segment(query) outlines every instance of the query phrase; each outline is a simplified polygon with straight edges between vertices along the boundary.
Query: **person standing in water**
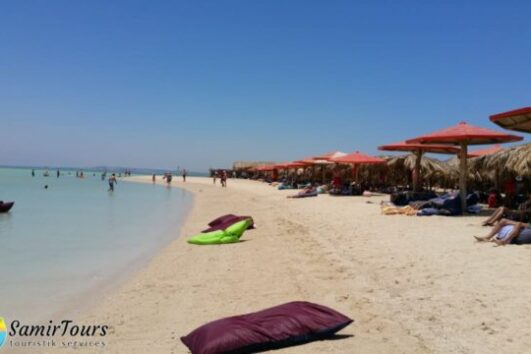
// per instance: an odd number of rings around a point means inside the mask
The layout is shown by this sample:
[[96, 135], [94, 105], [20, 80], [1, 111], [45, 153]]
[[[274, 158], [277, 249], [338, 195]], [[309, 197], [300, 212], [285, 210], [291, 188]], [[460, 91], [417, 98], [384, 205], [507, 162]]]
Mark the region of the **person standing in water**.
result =
[[116, 173], [112, 173], [108, 180], [109, 186], [109, 190], [107, 191], [113, 192], [114, 190], [114, 185], [117, 184], [117, 180], [115, 174]]
[[57, 178], [61, 177], [60, 176], [60, 171], [58, 168], [57, 173]]
[[152, 175], [152, 182], [155, 183], [156, 181], [156, 175], [154, 172]]
[[35, 177], [35, 169], [32, 169], [31, 173], [32, 177]]
[[187, 174], [186, 168], [185, 170], [184, 168], [182, 174], [183, 182], [186, 182], [186, 178]]

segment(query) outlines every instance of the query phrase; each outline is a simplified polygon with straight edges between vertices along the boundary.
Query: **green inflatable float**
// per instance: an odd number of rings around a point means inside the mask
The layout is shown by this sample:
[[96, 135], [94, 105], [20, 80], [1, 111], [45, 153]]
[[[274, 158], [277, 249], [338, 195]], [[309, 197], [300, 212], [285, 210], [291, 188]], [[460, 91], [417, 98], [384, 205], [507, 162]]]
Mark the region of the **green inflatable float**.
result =
[[247, 228], [253, 224], [252, 219], [247, 219], [236, 222], [223, 230], [218, 230], [199, 234], [191, 237], [187, 242], [191, 244], [202, 245], [221, 244], [234, 243], [239, 242], [240, 238]]

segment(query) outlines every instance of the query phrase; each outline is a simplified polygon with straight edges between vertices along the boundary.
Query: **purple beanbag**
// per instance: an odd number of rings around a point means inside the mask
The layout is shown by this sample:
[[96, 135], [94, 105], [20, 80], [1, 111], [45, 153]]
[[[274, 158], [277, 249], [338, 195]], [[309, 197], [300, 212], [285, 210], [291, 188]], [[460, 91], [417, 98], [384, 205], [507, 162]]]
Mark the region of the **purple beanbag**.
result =
[[[208, 224], [210, 227], [202, 231], [202, 233], [205, 233], [218, 230], [223, 230], [235, 223], [247, 219], [253, 219], [249, 216], [239, 216], [231, 214], [227, 214], [217, 218]], [[248, 228], [249, 229], [254, 228], [254, 223]]]
[[225, 318], [211, 322], [199, 327], [186, 336], [181, 337], [181, 341], [188, 347], [193, 354], [211, 354], [222, 353], [241, 354], [273, 349], [289, 346], [326, 338], [350, 324], [353, 320], [336, 311], [324, 306], [307, 302], [298, 301], [288, 303], [253, 313]]

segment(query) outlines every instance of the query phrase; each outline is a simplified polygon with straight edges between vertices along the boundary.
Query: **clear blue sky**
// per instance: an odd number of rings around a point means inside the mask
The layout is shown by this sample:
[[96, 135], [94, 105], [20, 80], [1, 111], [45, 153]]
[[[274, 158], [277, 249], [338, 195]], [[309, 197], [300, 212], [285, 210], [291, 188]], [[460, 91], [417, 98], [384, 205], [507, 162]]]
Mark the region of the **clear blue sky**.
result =
[[461, 121], [497, 129], [488, 119], [489, 115], [531, 104], [531, 2], [525, 1], [188, 1], [2, 1], [0, 9], [0, 164], [72, 165], [77, 166], [111, 165], [171, 168], [179, 166], [194, 170], [230, 166], [234, 160], [289, 160], [333, 150], [375, 152], [377, 146], [446, 127]]

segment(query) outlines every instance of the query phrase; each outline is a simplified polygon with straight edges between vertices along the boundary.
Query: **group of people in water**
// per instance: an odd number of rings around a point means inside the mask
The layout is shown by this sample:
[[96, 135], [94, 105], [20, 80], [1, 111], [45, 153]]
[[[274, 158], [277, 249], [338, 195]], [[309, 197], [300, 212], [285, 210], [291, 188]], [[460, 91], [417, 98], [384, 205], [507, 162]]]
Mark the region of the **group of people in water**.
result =
[[[117, 178], [115, 173], [112, 173], [108, 179], [109, 188], [108, 189], [109, 192], [113, 192], [116, 184], [117, 184]], [[84, 174], [83, 170], [76, 170], [76, 178], [84, 179]], [[43, 177], [49, 177], [50, 174], [47, 168], [43, 173]], [[101, 179], [103, 182], [106, 178], [107, 173], [106, 171], [101, 174]], [[131, 176], [131, 171], [127, 169], [124, 173], [124, 176]], [[31, 176], [35, 178], [36, 174], [35, 169], [31, 169]], [[58, 179], [61, 175], [61, 172], [58, 168], [56, 172], [56, 176]], [[43, 189], [47, 189], [50, 187], [46, 184]], [[70, 176], [71, 171], [67, 172]], [[97, 174], [93, 173], [93, 177]], [[121, 177], [121, 172], [118, 176]]]
[[[45, 177], [49, 177], [50, 175], [49, 170], [47, 169], [43, 172], [43, 176]], [[59, 178], [61, 174], [60, 170], [58, 169], [56, 172], [56, 177]], [[34, 177], [35, 177], [36, 173], [35, 174], [35, 169], [32, 169], [31, 172], [31, 176]]]

